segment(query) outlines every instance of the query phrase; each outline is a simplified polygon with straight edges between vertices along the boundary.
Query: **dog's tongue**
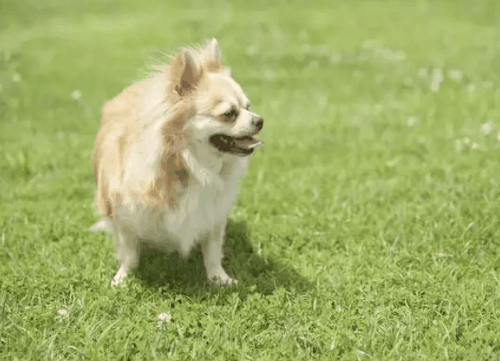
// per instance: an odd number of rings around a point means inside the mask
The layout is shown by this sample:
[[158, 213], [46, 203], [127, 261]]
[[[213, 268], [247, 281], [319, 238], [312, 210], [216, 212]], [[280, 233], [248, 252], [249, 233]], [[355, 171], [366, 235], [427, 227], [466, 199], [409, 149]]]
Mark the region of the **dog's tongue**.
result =
[[252, 149], [257, 147], [263, 144], [263, 141], [260, 140], [249, 136], [245, 136], [245, 137], [238, 138], [234, 138], [234, 144], [239, 147], [245, 149]]

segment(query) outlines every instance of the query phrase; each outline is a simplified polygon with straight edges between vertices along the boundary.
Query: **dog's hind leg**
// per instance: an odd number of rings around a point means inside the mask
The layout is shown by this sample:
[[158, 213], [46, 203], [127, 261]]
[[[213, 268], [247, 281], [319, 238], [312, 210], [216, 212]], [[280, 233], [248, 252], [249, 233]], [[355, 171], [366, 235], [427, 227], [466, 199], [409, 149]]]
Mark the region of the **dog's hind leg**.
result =
[[120, 267], [111, 282], [112, 286], [115, 286], [121, 283], [132, 269], [136, 268], [139, 262], [140, 250], [140, 241], [138, 237], [129, 231], [114, 226], [114, 232], [116, 240], [116, 250], [120, 263]]

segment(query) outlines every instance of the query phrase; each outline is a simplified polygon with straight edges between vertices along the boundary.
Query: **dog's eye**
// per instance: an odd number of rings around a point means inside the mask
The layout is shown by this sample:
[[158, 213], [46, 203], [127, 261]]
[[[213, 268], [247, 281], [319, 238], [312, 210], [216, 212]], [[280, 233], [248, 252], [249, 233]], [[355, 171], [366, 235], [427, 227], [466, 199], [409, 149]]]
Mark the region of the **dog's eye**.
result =
[[238, 112], [234, 109], [232, 109], [224, 114], [224, 117], [226, 121], [231, 123], [234, 122], [238, 115]]

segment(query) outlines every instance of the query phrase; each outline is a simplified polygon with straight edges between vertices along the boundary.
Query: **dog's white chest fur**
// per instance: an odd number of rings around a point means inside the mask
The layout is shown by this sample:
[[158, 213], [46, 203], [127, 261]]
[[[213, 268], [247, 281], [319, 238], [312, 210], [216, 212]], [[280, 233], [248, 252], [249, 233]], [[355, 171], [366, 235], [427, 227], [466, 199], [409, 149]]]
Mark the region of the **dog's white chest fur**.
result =
[[[210, 232], [219, 224], [224, 225], [237, 197], [238, 183], [243, 176], [247, 166], [248, 158], [234, 157], [230, 160], [222, 159], [209, 167], [205, 164], [200, 168], [198, 162], [190, 152], [183, 156], [192, 172], [186, 187], [182, 191], [175, 207], [162, 206], [158, 209], [147, 205], [136, 203], [133, 208], [120, 208], [116, 217], [126, 224], [127, 228], [141, 240], [151, 242], [170, 251], [177, 251], [183, 255], [187, 255], [194, 246], [210, 237]], [[200, 174], [199, 168], [205, 172]]]

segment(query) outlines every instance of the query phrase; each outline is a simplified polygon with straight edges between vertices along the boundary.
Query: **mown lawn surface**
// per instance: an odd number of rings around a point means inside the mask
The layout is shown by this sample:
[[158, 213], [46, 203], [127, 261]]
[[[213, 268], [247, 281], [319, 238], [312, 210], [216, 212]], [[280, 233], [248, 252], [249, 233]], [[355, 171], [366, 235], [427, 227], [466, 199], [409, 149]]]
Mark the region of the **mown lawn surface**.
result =
[[[500, 360], [500, 111], [500, 2], [492, 0], [432, 0], [274, 1], [218, 1], [2, 0], [0, 7], [0, 360]], [[199, 249], [185, 262], [177, 256], [148, 252], [124, 287], [110, 288], [110, 279], [118, 267], [112, 242], [105, 235], [86, 232], [96, 219], [93, 203], [94, 180], [91, 153], [103, 103], [182, 46], [197, 43], [216, 36], [226, 62], [251, 99], [254, 109], [265, 117], [264, 145], [254, 154], [227, 229], [225, 269], [241, 282], [237, 288], [215, 289], [207, 285]], [[171, 316], [169, 323], [156, 321], [162, 312]]]

